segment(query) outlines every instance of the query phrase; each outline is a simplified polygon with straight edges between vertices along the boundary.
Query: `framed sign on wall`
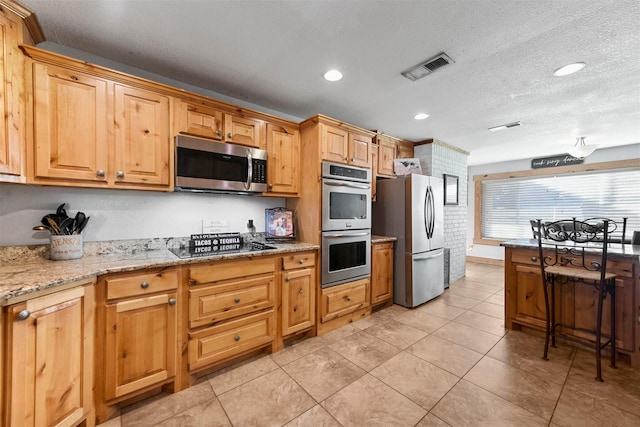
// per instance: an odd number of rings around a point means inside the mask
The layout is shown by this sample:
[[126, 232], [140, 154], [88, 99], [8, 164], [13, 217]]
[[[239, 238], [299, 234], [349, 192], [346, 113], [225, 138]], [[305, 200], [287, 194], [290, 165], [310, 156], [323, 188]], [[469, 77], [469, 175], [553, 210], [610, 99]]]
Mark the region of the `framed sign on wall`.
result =
[[458, 205], [459, 203], [458, 196], [459, 178], [456, 176], [444, 174], [444, 205]]

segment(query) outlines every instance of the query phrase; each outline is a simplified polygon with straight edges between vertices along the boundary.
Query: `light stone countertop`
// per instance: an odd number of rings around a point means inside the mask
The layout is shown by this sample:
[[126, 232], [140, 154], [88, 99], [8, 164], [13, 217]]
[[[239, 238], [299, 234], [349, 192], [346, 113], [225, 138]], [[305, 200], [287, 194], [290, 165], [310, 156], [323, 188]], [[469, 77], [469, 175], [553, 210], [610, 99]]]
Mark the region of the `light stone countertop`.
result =
[[397, 237], [392, 236], [372, 235], [371, 238], [371, 243], [373, 244], [377, 243], [381, 243], [397, 241]]
[[[614, 257], [618, 256], [624, 258], [630, 258], [640, 261], [640, 245], [636, 245], [615, 243], [610, 243], [608, 247], [608, 257]], [[501, 243], [501, 246], [508, 247], [514, 247], [538, 249], [538, 241], [535, 239], [517, 239], [515, 240], [508, 241]], [[602, 245], [600, 244], [594, 243], [590, 250], [595, 253], [601, 252]], [[555, 242], [550, 242], [551, 246]]]
[[[104, 274], [139, 270], [147, 268], [159, 268], [223, 260], [258, 257], [310, 250], [318, 250], [319, 246], [300, 242], [290, 243], [265, 243], [276, 249], [222, 253], [214, 255], [181, 259], [167, 248], [176, 248], [187, 239], [160, 238], [150, 239], [98, 242], [88, 242], [84, 244], [83, 257], [75, 260], [55, 261], [49, 260], [48, 245], [0, 247], [0, 306], [7, 305], [26, 299], [25, 295], [33, 293], [49, 293], [51, 289], [80, 280], [89, 279]], [[35, 294], [28, 297], [39, 296]]]

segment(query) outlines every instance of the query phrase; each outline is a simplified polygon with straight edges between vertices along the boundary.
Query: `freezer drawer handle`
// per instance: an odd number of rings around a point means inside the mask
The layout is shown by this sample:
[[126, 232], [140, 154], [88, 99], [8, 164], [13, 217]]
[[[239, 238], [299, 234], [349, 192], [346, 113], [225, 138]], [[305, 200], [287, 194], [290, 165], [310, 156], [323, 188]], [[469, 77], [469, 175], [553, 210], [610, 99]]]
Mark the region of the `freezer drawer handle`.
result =
[[439, 256], [443, 253], [439, 252], [438, 254], [430, 255], [429, 256], [415, 257], [412, 259], [417, 260], [422, 260], [434, 258]]

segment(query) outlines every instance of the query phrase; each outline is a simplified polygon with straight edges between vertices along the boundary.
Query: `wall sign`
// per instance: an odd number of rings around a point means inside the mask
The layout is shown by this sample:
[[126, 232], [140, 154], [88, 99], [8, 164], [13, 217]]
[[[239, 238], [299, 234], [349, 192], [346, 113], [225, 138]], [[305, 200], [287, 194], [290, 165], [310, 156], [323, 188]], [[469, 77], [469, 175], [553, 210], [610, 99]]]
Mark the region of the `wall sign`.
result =
[[568, 154], [553, 156], [549, 157], [532, 159], [531, 164], [531, 168], [535, 169], [553, 167], [566, 166], [570, 165], [581, 164], [584, 162], [584, 158], [577, 158], [572, 156]]

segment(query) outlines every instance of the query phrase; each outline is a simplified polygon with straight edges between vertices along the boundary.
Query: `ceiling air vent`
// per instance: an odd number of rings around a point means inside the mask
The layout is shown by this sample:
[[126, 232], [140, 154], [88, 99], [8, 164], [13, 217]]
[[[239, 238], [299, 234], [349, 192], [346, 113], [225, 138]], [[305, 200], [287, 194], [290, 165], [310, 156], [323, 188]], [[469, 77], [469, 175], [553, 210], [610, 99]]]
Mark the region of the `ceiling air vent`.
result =
[[436, 56], [429, 59], [402, 72], [401, 74], [405, 77], [410, 80], [415, 81], [426, 76], [426, 75], [430, 74], [438, 69], [455, 62], [449, 57], [445, 53], [441, 53]]

